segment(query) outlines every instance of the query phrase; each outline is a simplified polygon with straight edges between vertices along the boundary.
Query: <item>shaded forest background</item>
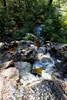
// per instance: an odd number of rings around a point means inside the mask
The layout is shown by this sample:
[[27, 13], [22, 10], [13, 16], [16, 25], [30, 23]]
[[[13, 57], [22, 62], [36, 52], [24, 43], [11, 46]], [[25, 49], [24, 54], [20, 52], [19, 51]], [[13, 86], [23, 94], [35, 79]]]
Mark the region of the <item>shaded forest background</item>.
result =
[[67, 0], [0, 0], [0, 37], [10, 36], [11, 37], [14, 39], [20, 38], [23, 39], [27, 40], [33, 38], [33, 36], [29, 35], [31, 36], [27, 37], [27, 33], [33, 33], [33, 31], [36, 25], [38, 24], [42, 24], [42, 26], [43, 30], [42, 30], [41, 34], [44, 38], [44, 40], [46, 40], [48, 36], [50, 38], [48, 39], [54, 42], [65, 43], [67, 43]]

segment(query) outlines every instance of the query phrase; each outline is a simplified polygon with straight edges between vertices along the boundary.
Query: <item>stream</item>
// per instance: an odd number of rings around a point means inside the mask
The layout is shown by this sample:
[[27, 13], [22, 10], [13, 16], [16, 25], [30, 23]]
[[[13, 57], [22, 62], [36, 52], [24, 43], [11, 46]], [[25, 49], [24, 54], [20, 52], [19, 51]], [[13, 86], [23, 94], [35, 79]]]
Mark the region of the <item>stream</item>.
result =
[[[43, 39], [40, 36], [40, 32], [42, 29], [40, 26], [38, 27], [36, 27], [34, 31], [35, 33], [34, 32], [35, 36], [39, 39], [38, 43], [34, 38], [34, 42], [29, 40], [27, 41], [22, 40], [18, 41], [16, 40], [9, 43], [5, 42], [0, 42], [0, 100], [67, 100], [67, 95], [66, 97], [67, 91], [67, 61], [66, 63], [67, 59], [66, 53], [67, 51], [67, 44], [65, 44], [61, 46], [59, 44], [54, 43], [48, 41], [44, 43]], [[59, 46], [59, 48], [58, 49], [58, 44]]]

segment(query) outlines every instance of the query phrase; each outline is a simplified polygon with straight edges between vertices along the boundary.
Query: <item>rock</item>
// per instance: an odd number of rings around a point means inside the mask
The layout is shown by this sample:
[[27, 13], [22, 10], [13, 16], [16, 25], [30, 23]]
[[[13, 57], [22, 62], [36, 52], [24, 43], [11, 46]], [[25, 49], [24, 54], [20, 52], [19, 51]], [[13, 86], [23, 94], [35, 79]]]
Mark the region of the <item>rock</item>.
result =
[[3, 69], [6, 69], [10, 67], [15, 67], [13, 60], [9, 61], [8, 61], [4, 63], [1, 67], [1, 71]]
[[33, 65], [33, 69], [36, 69], [43, 68], [47, 65], [44, 63], [36, 61]]
[[34, 34], [38, 36], [40, 36], [40, 31], [42, 31], [42, 27], [40, 26], [36, 26], [34, 30]]
[[67, 94], [67, 81], [64, 82], [60, 85], [62, 86], [64, 91], [65, 91], [65, 94]]
[[38, 53], [45, 53], [46, 52], [46, 48], [44, 47], [39, 47]]
[[49, 52], [51, 49], [52, 48], [48, 46], [46, 49], [48, 50], [45, 51]]
[[2, 100], [3, 96], [2, 91], [3, 93], [4, 83], [5, 85], [4, 81], [5, 83], [5, 78], [1, 76], [0, 77], [0, 100]]
[[64, 51], [64, 56], [67, 60], [67, 51], [65, 53]]
[[22, 86], [26, 86], [31, 85], [39, 79], [39, 78], [28, 72], [25, 72], [24, 75], [23, 74], [20, 80], [20, 82], [24, 85]]
[[16, 41], [11, 41], [10, 44], [10, 46], [17, 46], [19, 43], [19, 41], [15, 40]]
[[18, 69], [19, 69], [19, 73], [21, 78], [20, 79], [21, 84], [24, 86], [26, 86], [26, 85], [31, 83], [39, 79], [37, 78], [39, 77], [35, 77], [32, 73], [31, 75], [31, 64], [26, 62], [16, 62], [15, 64]]
[[43, 76], [41, 77], [47, 80], [52, 80], [52, 75], [48, 73], [45, 72], [45, 70], [43, 70], [41, 75]]
[[3, 93], [3, 99], [1, 100], [20, 100], [18, 99], [22, 100], [21, 99], [19, 95], [18, 87], [17, 86], [17, 82], [14, 80], [8, 80], [10, 81], [6, 80], [6, 82], [4, 86]]
[[45, 55], [42, 53], [40, 53], [37, 55], [37, 59], [42, 62], [44, 63], [49, 62], [49, 63], [53, 63], [53, 61], [49, 54], [45, 54]]
[[64, 74], [67, 74], [67, 61], [64, 65], [63, 63], [63, 70], [62, 70]]
[[0, 74], [1, 75], [4, 77], [11, 79], [18, 80], [19, 80], [19, 70], [15, 68], [11, 68], [13, 67], [7, 69], [3, 69]]
[[4, 45], [4, 43], [2, 42], [0, 42], [0, 48], [1, 50]]
[[32, 73], [35, 74], [39, 75], [40, 77], [42, 73], [42, 71], [46, 68], [42, 67], [44, 68], [40, 67], [42, 68], [32, 69]]
[[54, 45], [54, 46], [56, 50], [57, 50], [61, 49], [65, 47], [67, 47], [67, 44], [58, 44]]
[[[41, 82], [34, 85], [30, 87], [24, 88], [23, 100], [67, 100], [67, 97], [66, 99], [63, 97], [64, 93], [63, 88], [61, 86], [61, 82], [58, 82], [49, 80], [45, 80]], [[66, 94], [65, 93], [65, 95], [66, 95]]]
[[18, 68], [20, 72], [20, 76], [23, 76], [26, 72], [30, 72], [31, 70], [31, 64], [30, 63], [19, 61], [21, 62], [15, 62], [16, 69], [17, 68]]
[[33, 43], [33, 42], [29, 40], [28, 41], [22, 40], [21, 39], [18, 45], [19, 46], [23, 46], [21, 45], [26, 46], [31, 46], [29, 45]]
[[5, 56], [10, 60], [12, 57], [12, 55], [9, 51]]
[[24, 55], [26, 56], [30, 55], [33, 51], [31, 50], [27, 50], [29, 51], [26, 51]]
[[53, 63], [51, 59], [48, 57], [43, 56], [41, 60], [43, 63], [50, 62], [48, 63]]
[[35, 50], [36, 52], [38, 47], [32, 44], [31, 44], [29, 48], [31, 50]]
[[32, 64], [36, 61], [36, 58], [32, 57], [27, 58], [25, 57], [20, 59], [22, 60], [20, 61], [28, 62]]
[[58, 71], [59, 70], [60, 70], [61, 63], [60, 65], [60, 63], [56, 63], [55, 65]]
[[54, 68], [54, 64], [47, 62], [46, 63], [40, 62], [35, 62], [33, 65], [32, 73], [36, 75], [37, 74], [41, 76], [43, 70], [44, 70], [43, 74], [44, 72], [43, 76], [46, 72], [46, 74], [53, 74], [51, 73], [55, 70], [53, 70]]
[[37, 60], [36, 56], [36, 52], [31, 50], [29, 50], [27, 51], [23, 53], [22, 52], [20, 57], [21, 61], [32, 63], [33, 63]]

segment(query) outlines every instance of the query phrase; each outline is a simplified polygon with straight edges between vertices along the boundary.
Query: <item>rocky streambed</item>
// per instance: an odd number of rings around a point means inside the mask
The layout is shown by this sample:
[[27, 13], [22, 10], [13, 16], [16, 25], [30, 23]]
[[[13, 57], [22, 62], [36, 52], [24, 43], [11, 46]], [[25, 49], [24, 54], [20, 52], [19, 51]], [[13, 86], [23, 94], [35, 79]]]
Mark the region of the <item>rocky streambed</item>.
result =
[[41, 45], [39, 42], [35, 41], [34, 42], [30, 41], [26, 41], [22, 40], [18, 41], [17, 40], [13, 41], [9, 42], [11, 43], [4, 42], [0, 42], [0, 100], [66, 100], [67, 98], [67, 44], [60, 44], [52, 43], [48, 41]]

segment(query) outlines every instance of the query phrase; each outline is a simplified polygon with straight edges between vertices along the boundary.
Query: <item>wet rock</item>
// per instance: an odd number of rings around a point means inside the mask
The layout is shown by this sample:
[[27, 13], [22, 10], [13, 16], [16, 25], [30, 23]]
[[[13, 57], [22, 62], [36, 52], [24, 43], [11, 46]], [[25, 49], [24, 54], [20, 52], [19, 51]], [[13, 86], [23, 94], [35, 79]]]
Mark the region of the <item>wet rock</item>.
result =
[[44, 47], [39, 47], [39, 50], [36, 52], [41, 53], [45, 53], [46, 52], [46, 48]]
[[55, 44], [54, 46], [56, 50], [62, 49], [63, 48], [67, 46], [67, 44]]
[[15, 68], [11, 68], [13, 67], [7, 69], [3, 69], [0, 74], [1, 75], [4, 77], [11, 79], [18, 80], [19, 80], [19, 70]]
[[28, 56], [34, 51], [30, 50], [27, 50], [29, 51], [26, 51], [24, 55], [27, 56]]
[[53, 63], [51, 59], [48, 57], [43, 56], [41, 61], [44, 63], [49, 62], [49, 63]]
[[[65, 82], [64, 82], [60, 85], [62, 86], [64, 91], [65, 91], [65, 94], [67, 94], [67, 81]], [[67, 96], [64, 95], [64, 96], [67, 100]]]
[[38, 42], [40, 41], [38, 40], [35, 41], [35, 46], [40, 47], [42, 45]]
[[62, 61], [57, 59], [55, 62], [55, 65], [58, 70], [60, 70], [61, 64], [62, 66]]
[[5, 56], [10, 60], [12, 57], [12, 55], [9, 51]]
[[31, 44], [29, 48], [31, 50], [35, 50], [36, 52], [38, 47], [32, 44]]
[[39, 53], [37, 56], [38, 60], [42, 61], [43, 63], [50, 62], [48, 63], [53, 63], [53, 61], [51, 57], [50, 58], [50, 54], [46, 54], [44, 55], [43, 53]]
[[64, 56], [67, 60], [67, 52], [64, 52]]
[[62, 80], [62, 75], [58, 72], [54, 72], [54, 74], [57, 78], [61, 78]]
[[52, 75], [48, 73], [44, 70], [42, 72], [42, 78], [46, 79], [47, 80], [52, 80]]
[[40, 68], [32, 69], [32, 72], [35, 76], [36, 74], [40, 76], [41, 76], [42, 72], [45, 68], [44, 67], [42, 68], [43, 67]]
[[[21, 52], [21, 56], [20, 56], [21, 61], [25, 61], [25, 62], [34, 63], [36, 61], [37, 58], [36, 58], [36, 53], [35, 50], [26, 50], [26, 51], [24, 51], [24, 52], [23, 51]], [[22, 52], [23, 52], [23, 53]]]
[[4, 44], [3, 51], [5, 51], [5, 50], [9, 49], [9, 45], [6, 41]]
[[16, 41], [11, 41], [10, 44], [10, 46], [17, 46], [19, 43], [19, 41], [15, 40]]
[[29, 45], [33, 43], [33, 42], [29, 40], [27, 41], [21, 40], [18, 45], [19, 46], [25, 46], [23, 47], [31, 46]]
[[66, 74], [67, 76], [67, 62], [65, 63], [64, 63], [62, 67], [63, 67], [63, 70], [62, 71], [64, 75]]
[[39, 62], [38, 61], [33, 64], [33, 69], [36, 69], [43, 68], [47, 65], [45, 63]]
[[[45, 75], [49, 75], [48, 76], [50, 75], [51, 76], [50, 73], [51, 75], [54, 70], [54, 64], [52, 64], [49, 62], [44, 63], [42, 62], [36, 62], [33, 64], [32, 73], [36, 75], [36, 74], [44, 77], [45, 78], [46, 77], [47, 80], [49, 78], [45, 76]], [[50, 78], [51, 79], [53, 77]]]
[[13, 61], [16, 62], [21, 60], [21, 53], [19, 52], [15, 52], [17, 53], [13, 53], [12, 56]]
[[4, 45], [4, 43], [2, 42], [0, 42], [0, 48], [1, 50]]
[[27, 58], [25, 57], [23, 58], [22, 56], [21, 61], [23, 61], [28, 62], [32, 64], [36, 61], [36, 58], [32, 57]]
[[58, 71], [60, 70], [61, 63], [60, 65], [60, 63], [56, 63], [55, 65]]

